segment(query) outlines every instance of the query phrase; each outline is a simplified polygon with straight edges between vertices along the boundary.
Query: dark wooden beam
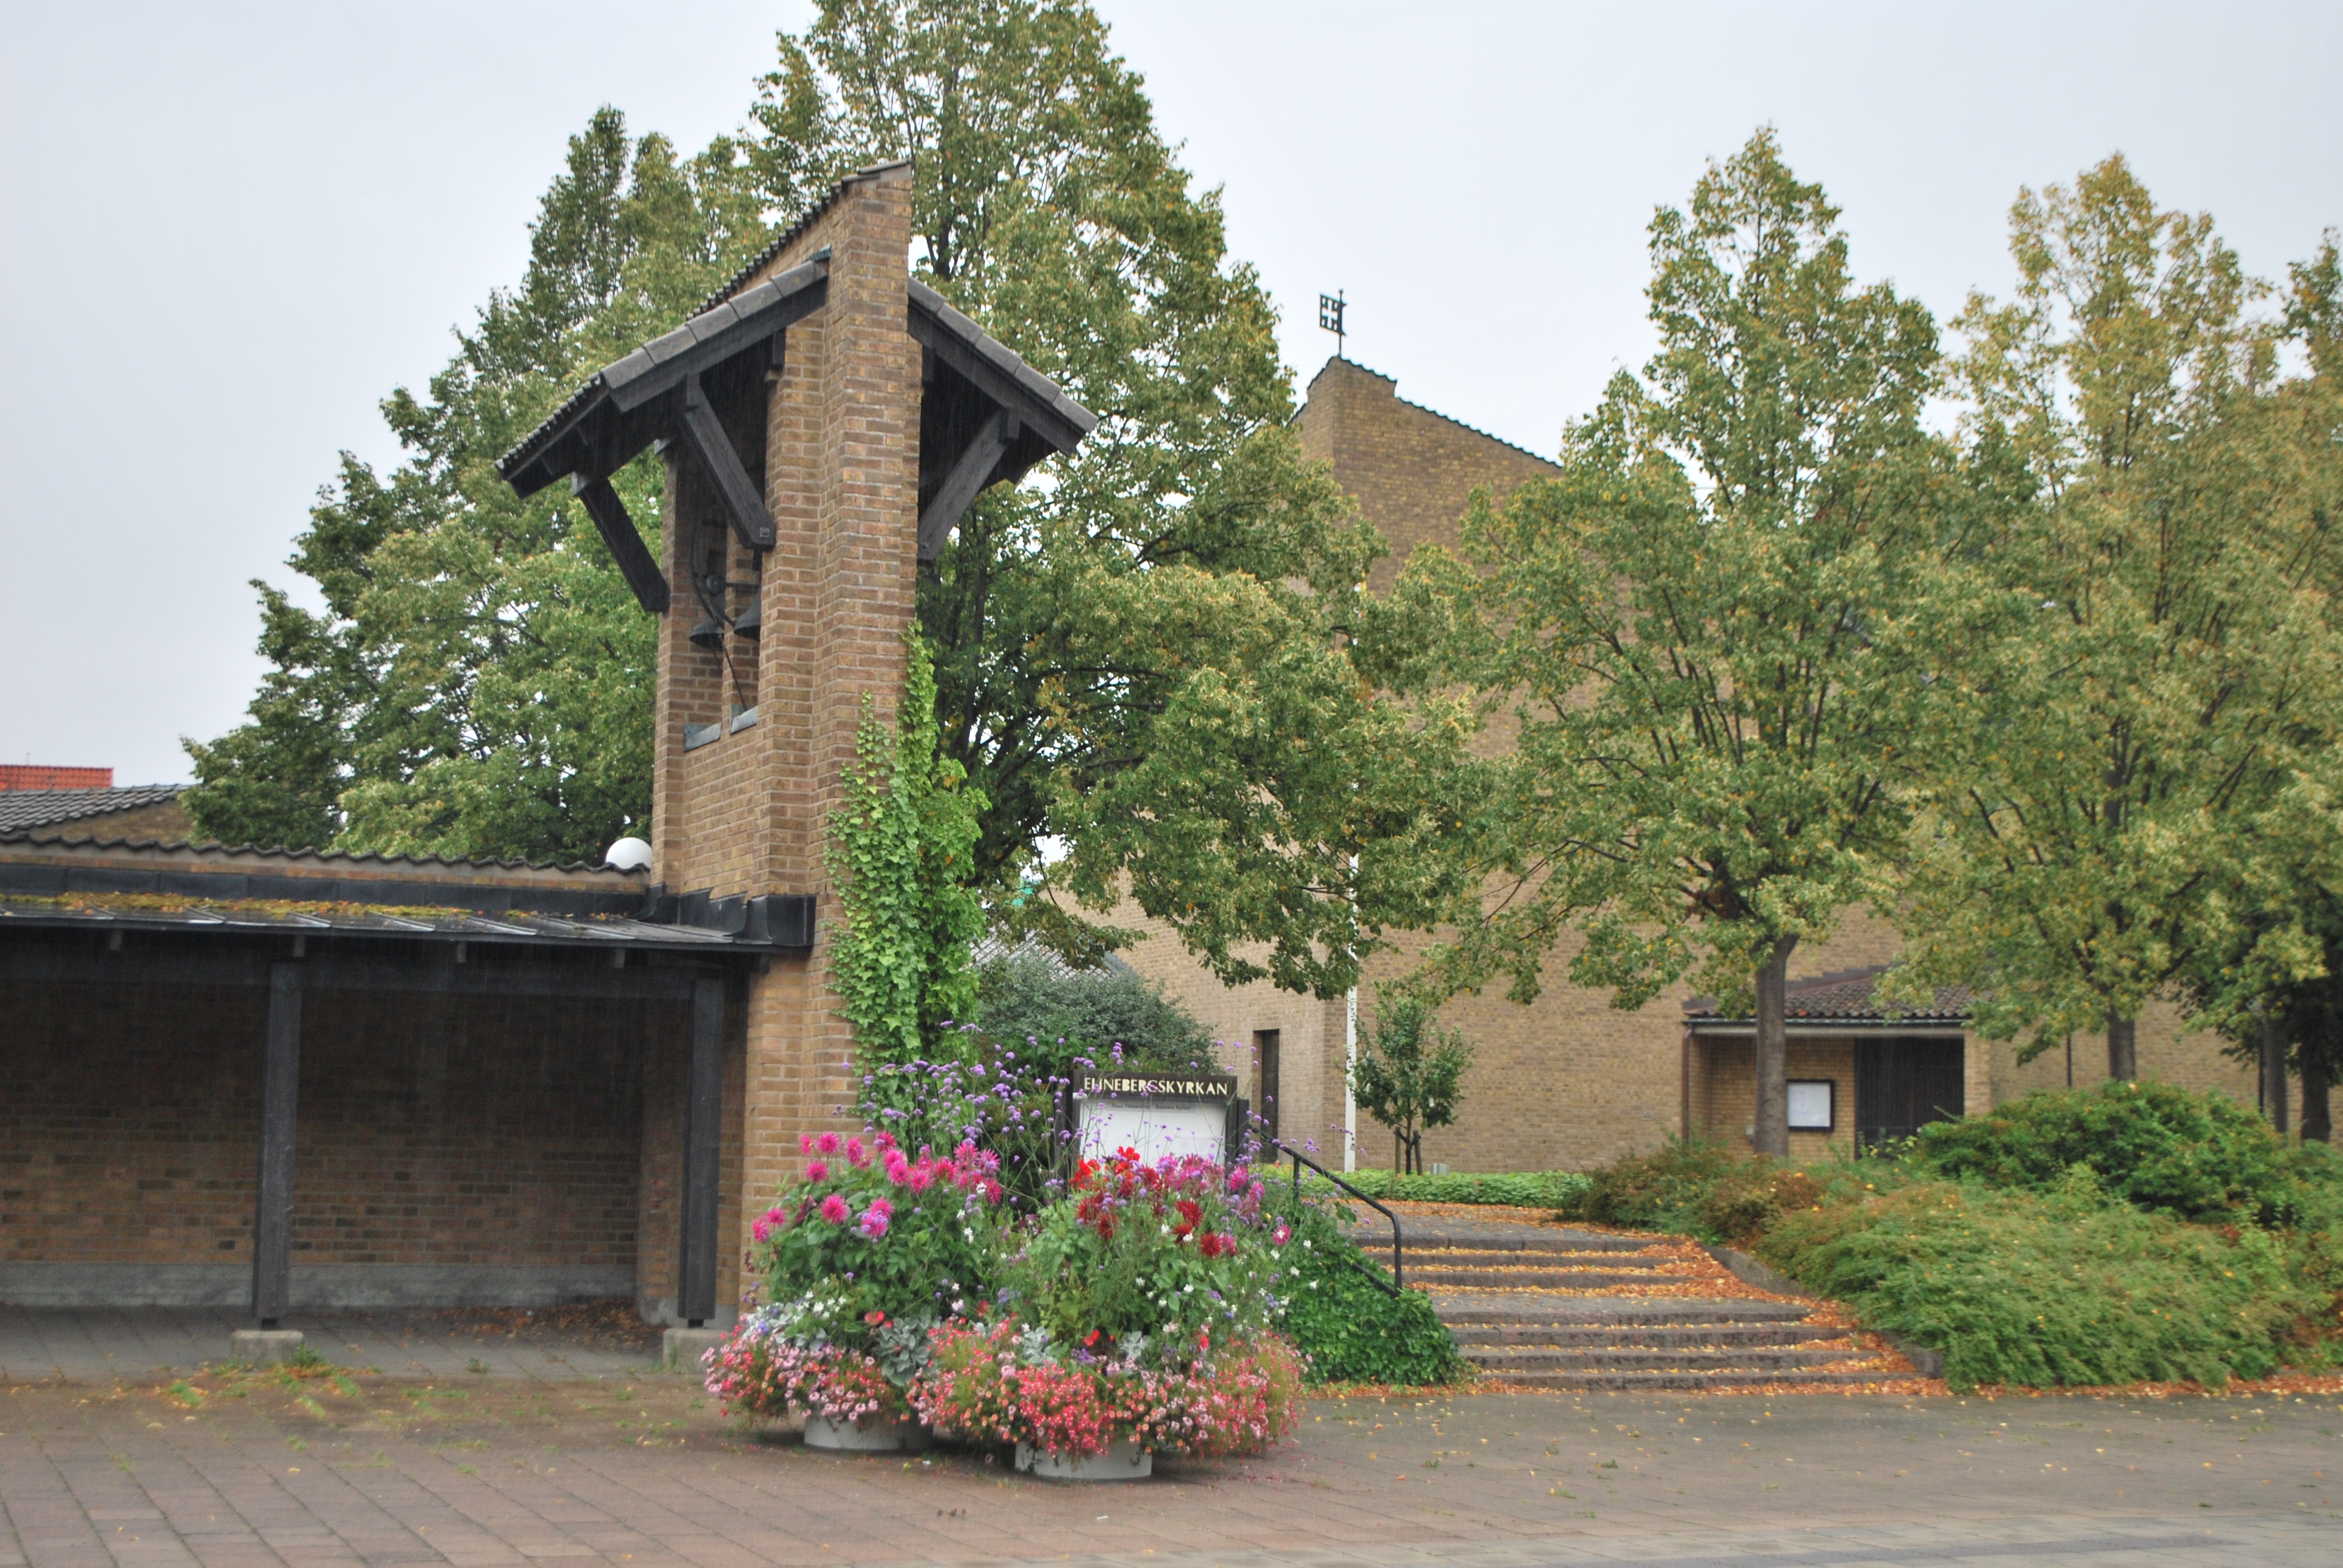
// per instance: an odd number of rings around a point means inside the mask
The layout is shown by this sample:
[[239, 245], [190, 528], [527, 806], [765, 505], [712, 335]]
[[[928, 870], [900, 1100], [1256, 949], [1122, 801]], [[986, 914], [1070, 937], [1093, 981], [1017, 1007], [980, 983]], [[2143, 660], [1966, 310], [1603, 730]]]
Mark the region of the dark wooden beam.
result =
[[948, 533], [990, 479], [999, 459], [1021, 432], [1019, 418], [1006, 409], [1000, 409], [983, 422], [958, 458], [920, 518], [918, 531], [918, 559], [923, 562], [937, 559]]
[[670, 603], [670, 588], [618, 494], [606, 478], [588, 479], [584, 474], [571, 475], [572, 494], [581, 501], [641, 607], [655, 614], [665, 614]]
[[281, 963], [272, 965], [264, 1044], [260, 1140], [253, 1254], [252, 1311], [264, 1329], [274, 1329], [289, 1310], [290, 1231], [299, 1065], [303, 972], [299, 964]]
[[685, 1099], [684, 1145], [678, 1312], [690, 1327], [699, 1327], [715, 1315], [717, 1242], [725, 986], [719, 980], [702, 980], [695, 984], [689, 1054]]
[[758, 489], [709, 404], [699, 377], [696, 375], [685, 377], [679, 423], [679, 435], [713, 481], [719, 500], [733, 528], [745, 547], [759, 550], [771, 548], [776, 538], [775, 525]]
[[[646, 960], [611, 970], [606, 948], [565, 956], [567, 962], [502, 957], [508, 950], [470, 939], [465, 963], [455, 963], [452, 942], [435, 953], [368, 958], [337, 952], [313, 940], [305, 990], [314, 992], [392, 992], [478, 996], [535, 996], [610, 1000], [688, 1000], [695, 984], [718, 960], [740, 965], [761, 954], [700, 950], [688, 965]], [[151, 930], [136, 932], [127, 950], [109, 951], [94, 931], [69, 944], [37, 943], [13, 930], [0, 945], [0, 981], [119, 987], [266, 986], [271, 982], [273, 960], [256, 947], [267, 940], [279, 956], [285, 951], [284, 938], [256, 939], [250, 947], [217, 934], [190, 938], [183, 932]]]

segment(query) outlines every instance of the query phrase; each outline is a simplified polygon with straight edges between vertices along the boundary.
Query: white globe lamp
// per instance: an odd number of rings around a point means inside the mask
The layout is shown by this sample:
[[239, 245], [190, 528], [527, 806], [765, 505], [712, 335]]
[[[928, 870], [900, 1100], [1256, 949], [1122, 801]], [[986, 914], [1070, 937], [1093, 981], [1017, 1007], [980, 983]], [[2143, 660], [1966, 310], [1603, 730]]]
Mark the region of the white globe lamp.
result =
[[623, 871], [629, 871], [649, 867], [652, 859], [652, 848], [645, 839], [630, 836], [619, 839], [609, 847], [606, 854], [606, 865]]

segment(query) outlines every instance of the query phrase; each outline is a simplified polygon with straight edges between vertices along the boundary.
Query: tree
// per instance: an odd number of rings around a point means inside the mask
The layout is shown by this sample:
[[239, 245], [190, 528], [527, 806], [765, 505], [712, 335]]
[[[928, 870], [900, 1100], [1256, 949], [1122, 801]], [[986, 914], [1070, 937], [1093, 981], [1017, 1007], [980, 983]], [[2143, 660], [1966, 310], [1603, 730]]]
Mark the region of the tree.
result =
[[1362, 1042], [1351, 1073], [1351, 1087], [1358, 1107], [1394, 1134], [1394, 1170], [1406, 1173], [1423, 1171], [1422, 1141], [1425, 1130], [1452, 1124], [1461, 1099], [1462, 1077], [1471, 1062], [1472, 1050], [1461, 1032], [1434, 1026], [1434, 1007], [1419, 998], [1396, 992], [1385, 998], [1373, 1029]]
[[[211, 743], [186, 742], [198, 779], [187, 799], [199, 831], [227, 840], [429, 854], [595, 860], [612, 839], [639, 829], [649, 814], [652, 633], [587, 518], [552, 494], [518, 502], [491, 469], [493, 459], [552, 409], [581, 377], [677, 321], [766, 236], [765, 208], [806, 198], [780, 168], [751, 166], [729, 137], [686, 161], [660, 136], [628, 137], [622, 115], [606, 107], [569, 144], [567, 166], [541, 200], [527, 272], [518, 288], [495, 293], [424, 397], [397, 388], [381, 408], [409, 457], [387, 477], [345, 453], [337, 482], [322, 493], [288, 564], [317, 584], [325, 608], [313, 614], [263, 584], [265, 678], [247, 722]], [[657, 518], [658, 466], [646, 457], [613, 479], [638, 518]]]
[[2085, 173], [2073, 186], [2022, 193], [2011, 215], [2019, 292], [2005, 306], [1974, 297], [1961, 324], [1971, 342], [1958, 370], [1973, 442], [2015, 454], [2037, 488], [1996, 561], [2004, 581], [2031, 601], [2032, 612], [1992, 645], [1970, 720], [1949, 741], [1933, 819], [1939, 839], [1914, 882], [1906, 925], [1912, 973], [1974, 987], [1980, 1030], [1999, 1039], [2031, 1032], [2022, 1060], [2074, 1030], [2105, 1030], [2111, 1077], [2136, 1076], [2135, 1022], [2150, 999], [2258, 943], [2258, 984], [2301, 980], [2299, 925], [2268, 902], [2300, 879], [2300, 869], [2251, 867], [2256, 843], [2273, 833], [2304, 843], [2321, 829], [2281, 821], [2309, 798], [2290, 787], [2332, 739], [2343, 658], [2327, 606], [2337, 578], [2333, 417], [2276, 383], [2273, 330], [2247, 310], [2257, 290], [2205, 216], [2159, 210], [2118, 156]]
[[[990, 802], [977, 862], [1004, 919], [1087, 960], [1116, 944], [1116, 934], [1071, 915], [1062, 894], [1103, 911], [1128, 896], [1176, 928], [1222, 977], [1339, 993], [1377, 943], [1379, 920], [1406, 920], [1416, 880], [1361, 852], [1387, 833], [1403, 770], [1447, 738], [1417, 738], [1402, 711], [1363, 692], [1343, 647], [1378, 541], [1322, 469], [1303, 462], [1292, 432], [1290, 380], [1274, 350], [1274, 313], [1252, 268], [1229, 261], [1218, 193], [1196, 194], [1154, 126], [1141, 78], [1109, 51], [1105, 26], [1085, 5], [1061, 0], [830, 0], [768, 85], [767, 111], [797, 103], [855, 159], [914, 158], [916, 265], [939, 291], [1103, 417], [1100, 428], [1042, 484], [982, 497], [920, 586], [920, 624], [938, 654], [939, 716], [950, 751]], [[1067, 854], [1043, 868], [1033, 850], [1052, 837]], [[1365, 792], [1363, 755], [1384, 759]]]
[[933, 722], [934, 678], [927, 650], [912, 638], [902, 700], [894, 723], [882, 721], [866, 695], [854, 761], [846, 773], [846, 800], [830, 817], [828, 860], [838, 885], [842, 921], [832, 964], [843, 1009], [870, 1066], [910, 1063], [930, 1054], [947, 1023], [976, 1016], [979, 980], [970, 949], [984, 929], [983, 908], [970, 886], [970, 859], [985, 804], [956, 762], [940, 755]]
[[[1373, 846], [1403, 842], [1413, 796], [1454, 739], [1363, 690], [1346, 648], [1376, 539], [1322, 469], [1301, 458], [1270, 304], [1252, 269], [1229, 260], [1217, 193], [1196, 193], [1154, 126], [1142, 80], [1108, 48], [1104, 24], [1076, 0], [825, 0], [802, 35], [783, 35], [745, 134], [680, 163], [656, 137], [629, 144], [614, 111], [597, 117], [544, 202], [523, 286], [495, 297], [426, 400], [398, 394], [385, 407], [415, 460], [385, 481], [353, 463], [322, 505], [296, 566], [344, 574], [353, 586], [281, 658], [250, 724], [200, 752], [196, 810], [209, 830], [237, 837], [273, 780], [292, 781], [284, 809], [349, 848], [562, 858], [594, 853], [648, 810], [650, 634], [583, 519], [552, 496], [516, 504], [487, 466], [589, 371], [679, 320], [741, 256], [848, 169], [887, 156], [916, 159], [914, 266], [942, 293], [1103, 417], [1079, 454], [1024, 487], [981, 497], [919, 593], [946, 749], [986, 802], [972, 871], [1003, 915], [1086, 957], [1121, 940], [1068, 903], [1111, 908], [1124, 892], [1178, 928], [1222, 975], [1338, 993], [1392, 923], [1421, 920], [1436, 868]], [[638, 518], [655, 517], [656, 464], [642, 458], [616, 480]], [[1068, 853], [1043, 869], [1034, 847], [1052, 837]], [[299, 719], [306, 751], [275, 737]]]
[[[1485, 811], [1454, 836], [1473, 879], [1431, 972], [1451, 989], [1508, 973], [1514, 1000], [1533, 1000], [1555, 944], [1576, 932], [1571, 978], [1634, 1008], [1687, 973], [1757, 1014], [1757, 1149], [1786, 1154], [1785, 966], [1798, 942], [1827, 935], [1849, 905], [1884, 898], [1906, 837], [1907, 800], [1933, 709], [1957, 696], [1956, 680], [1936, 681], [1977, 612], [1958, 562], [1994, 512], [1960, 482], [1918, 423], [1938, 362], [1931, 317], [1885, 285], [1855, 286], [1835, 207], [1785, 165], [1770, 130], [1698, 181], [1688, 210], [1661, 209], [1651, 226], [1652, 313], [1663, 343], [1643, 382], [1621, 375], [1595, 415], [1567, 432], [1561, 477], [1524, 484], [1500, 511], [1479, 498], [1464, 521], [1463, 559], [1423, 547], [1412, 556], [1379, 642], [1391, 679], [1422, 692], [1459, 678], [1518, 731], [1512, 751], [1478, 766], [1490, 780]], [[1405, 648], [1436, 638], [1445, 651], [1411, 666]]]
[[1202, 1022], [1126, 965], [1112, 960], [1094, 968], [1076, 970], [1035, 945], [1023, 945], [979, 964], [981, 1023], [985, 1035], [1012, 1051], [1029, 1070], [1047, 1074], [1071, 1073], [1078, 1056], [1098, 1062], [1189, 1070], [1214, 1070], [1212, 1034]]

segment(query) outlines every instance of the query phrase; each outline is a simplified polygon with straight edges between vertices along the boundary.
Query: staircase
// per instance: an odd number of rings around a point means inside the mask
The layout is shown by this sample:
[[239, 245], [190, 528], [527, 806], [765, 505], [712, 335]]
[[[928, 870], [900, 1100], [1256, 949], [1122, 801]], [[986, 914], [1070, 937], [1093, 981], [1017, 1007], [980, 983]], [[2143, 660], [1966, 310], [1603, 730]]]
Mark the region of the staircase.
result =
[[[1857, 1332], [1825, 1321], [1816, 1302], [1755, 1294], [1697, 1247], [1678, 1238], [1609, 1234], [1537, 1221], [1457, 1217], [1453, 1209], [1421, 1214], [1403, 1211], [1405, 1283], [1429, 1292], [1465, 1357], [1487, 1380], [1518, 1387], [1559, 1390], [1715, 1390], [1781, 1384], [1842, 1387], [1916, 1377], [1894, 1352], [1868, 1347]], [[1370, 1256], [1389, 1260], [1389, 1227], [1369, 1210], [1353, 1233]]]

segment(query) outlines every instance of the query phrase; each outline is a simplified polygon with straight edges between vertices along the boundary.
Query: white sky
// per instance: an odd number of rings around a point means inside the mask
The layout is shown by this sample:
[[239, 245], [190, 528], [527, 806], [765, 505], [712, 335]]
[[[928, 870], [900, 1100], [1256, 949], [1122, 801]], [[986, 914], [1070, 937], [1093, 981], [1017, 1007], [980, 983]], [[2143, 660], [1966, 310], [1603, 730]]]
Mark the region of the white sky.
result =
[[[83, 5], [0, 0], [0, 469], [13, 476], [0, 507], [0, 761], [113, 766], [124, 784], [186, 778], [178, 735], [211, 736], [236, 721], [260, 668], [251, 577], [294, 582], [280, 564], [339, 447], [392, 459], [375, 402], [444, 363], [450, 328], [522, 267], [528, 219], [570, 135], [603, 102], [692, 147], [739, 123], [777, 27], [802, 23], [802, 0], [603, 0]], [[1399, 378], [1401, 395], [1543, 451], [1616, 367], [1645, 357], [1644, 229], [1654, 203], [1681, 201], [1704, 165], [1771, 121], [1802, 176], [1821, 180], [1844, 209], [1862, 276], [1890, 276], [1947, 316], [1971, 286], [2006, 289], [2003, 217], [2019, 185], [2056, 181], [2120, 148], [2164, 204], [2211, 210], [2252, 271], [2275, 278], [2343, 218], [2343, 8], [2330, 5], [1542, 5], [1102, 0], [1118, 47], [1149, 79], [1161, 122], [1202, 185], [1225, 186], [1233, 254], [1256, 263], [1285, 315], [1284, 354], [1305, 381], [1332, 346], [1314, 327], [1317, 293], [1347, 291], [1353, 358]]]

